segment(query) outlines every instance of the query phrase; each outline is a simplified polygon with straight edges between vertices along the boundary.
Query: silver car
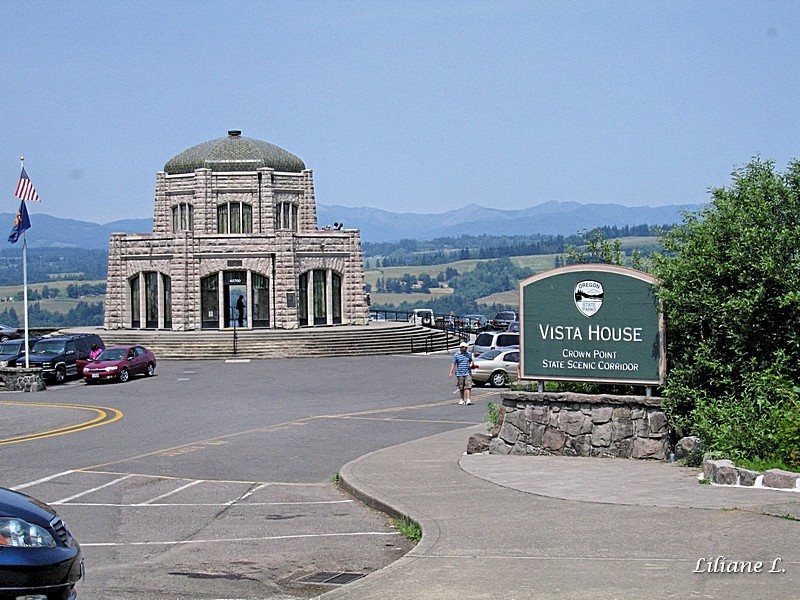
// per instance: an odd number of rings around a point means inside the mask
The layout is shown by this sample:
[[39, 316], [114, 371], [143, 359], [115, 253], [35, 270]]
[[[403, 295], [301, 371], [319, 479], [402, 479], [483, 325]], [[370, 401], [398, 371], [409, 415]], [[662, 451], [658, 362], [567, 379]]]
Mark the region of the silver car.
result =
[[473, 356], [477, 357], [486, 351], [501, 348], [510, 348], [519, 349], [519, 333], [510, 333], [502, 331], [488, 331], [478, 334], [472, 348]]
[[20, 331], [18, 328], [13, 327], [2, 324], [0, 324], [0, 341], [6, 341], [6, 340], [19, 337]]
[[472, 371], [472, 378], [474, 382], [481, 385], [487, 383], [493, 387], [502, 387], [517, 379], [517, 369], [520, 358], [520, 351], [516, 349], [508, 349], [504, 350], [496, 349], [485, 352], [474, 359], [475, 367]]

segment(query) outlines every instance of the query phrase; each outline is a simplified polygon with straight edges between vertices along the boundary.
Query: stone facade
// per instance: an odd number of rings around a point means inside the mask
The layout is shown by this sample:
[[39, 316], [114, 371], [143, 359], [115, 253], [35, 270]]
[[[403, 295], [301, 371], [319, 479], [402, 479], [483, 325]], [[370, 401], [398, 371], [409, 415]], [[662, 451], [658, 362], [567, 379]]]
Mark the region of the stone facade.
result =
[[[157, 176], [152, 234], [112, 234], [110, 238], [105, 323], [107, 329], [134, 328], [186, 330], [241, 328], [295, 328], [303, 326], [347, 324], [364, 326], [368, 321], [360, 232], [355, 229], [323, 231], [318, 228], [312, 171], [304, 168], [302, 161], [269, 144], [246, 138], [231, 130], [229, 137], [201, 144], [173, 158]], [[253, 152], [268, 147], [290, 156], [290, 173], [276, 170], [263, 155]], [[235, 305], [239, 294], [244, 298], [245, 310], [240, 322]], [[199, 149], [207, 151], [210, 146], [216, 147], [214, 156], [203, 162]], [[181, 172], [181, 165], [192, 171]]]
[[525, 392], [507, 392], [503, 394], [503, 421], [496, 438], [490, 443], [490, 452], [503, 454], [553, 455], [630, 458], [649, 458], [663, 460], [670, 456], [671, 450], [668, 423], [658, 398], [642, 396], [592, 395], [568, 393]]

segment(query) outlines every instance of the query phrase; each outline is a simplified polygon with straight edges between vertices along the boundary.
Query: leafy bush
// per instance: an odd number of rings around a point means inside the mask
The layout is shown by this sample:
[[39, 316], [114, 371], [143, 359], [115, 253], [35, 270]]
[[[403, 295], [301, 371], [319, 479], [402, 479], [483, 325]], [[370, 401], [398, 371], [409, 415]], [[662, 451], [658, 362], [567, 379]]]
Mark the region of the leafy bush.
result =
[[699, 435], [708, 449], [723, 452], [732, 458], [772, 458], [796, 461], [800, 438], [797, 383], [800, 372], [800, 161], [791, 161], [786, 174], [777, 173], [772, 162], [756, 159], [734, 173], [732, 187], [712, 190], [713, 201], [697, 214], [686, 214], [684, 224], [666, 233], [663, 238], [665, 253], [655, 258], [654, 273], [661, 281], [658, 292], [665, 304], [668, 337], [669, 373], [665, 390], [667, 414], [680, 433]]

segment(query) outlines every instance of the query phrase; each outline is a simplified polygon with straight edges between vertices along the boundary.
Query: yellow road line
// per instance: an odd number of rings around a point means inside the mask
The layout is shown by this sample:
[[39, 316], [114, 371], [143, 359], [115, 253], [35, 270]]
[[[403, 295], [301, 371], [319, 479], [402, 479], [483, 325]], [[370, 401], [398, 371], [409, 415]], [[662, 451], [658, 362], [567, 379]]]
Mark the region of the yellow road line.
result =
[[[175, 446], [156, 450], [125, 458], [76, 469], [80, 471], [91, 471], [98, 470], [115, 465], [159, 455], [168, 455], [172, 453], [181, 454], [195, 451], [221, 441], [255, 433], [267, 433], [284, 430], [290, 427], [303, 426], [318, 420], [349, 418], [427, 409], [434, 407], [445, 406], [456, 402], [452, 399], [442, 401], [406, 406], [380, 408], [334, 414], [310, 416], [271, 425], [226, 434]], [[481, 398], [496, 395], [500, 392], [487, 392], [477, 396]]]
[[93, 412], [96, 416], [88, 421], [50, 430], [8, 438], [0, 439], [0, 445], [25, 442], [78, 432], [112, 423], [122, 418], [123, 413], [117, 409], [82, 405], [41, 403], [21, 402], [1, 401], [0, 405], [17, 406], [32, 406], [54, 408], [65, 408]]

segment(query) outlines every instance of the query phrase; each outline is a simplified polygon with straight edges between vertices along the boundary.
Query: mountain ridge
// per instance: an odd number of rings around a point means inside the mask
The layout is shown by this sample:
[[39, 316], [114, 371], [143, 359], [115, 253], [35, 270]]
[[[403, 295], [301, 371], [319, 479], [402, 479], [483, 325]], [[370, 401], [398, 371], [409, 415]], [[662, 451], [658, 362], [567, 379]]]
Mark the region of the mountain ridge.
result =
[[[629, 207], [612, 203], [598, 204], [582, 204], [575, 202], [556, 202], [552, 201], [521, 209], [503, 209], [472, 204], [453, 210], [430, 214], [393, 212], [376, 208], [317, 204], [318, 226], [340, 222], [348, 228], [359, 228], [363, 242], [394, 242], [404, 239], [430, 240], [440, 237], [458, 237], [462, 235], [569, 235], [601, 226], [663, 225], [681, 223], [685, 212], [696, 212], [703, 208], [703, 204], [688, 204], [653, 207]], [[107, 249], [110, 233], [152, 233], [152, 218], [118, 220], [103, 224], [51, 216], [44, 213], [31, 214], [32, 227], [26, 232], [28, 247], [63, 247]], [[15, 214], [0, 213], [0, 223], [6, 222], [10, 233]]]

